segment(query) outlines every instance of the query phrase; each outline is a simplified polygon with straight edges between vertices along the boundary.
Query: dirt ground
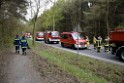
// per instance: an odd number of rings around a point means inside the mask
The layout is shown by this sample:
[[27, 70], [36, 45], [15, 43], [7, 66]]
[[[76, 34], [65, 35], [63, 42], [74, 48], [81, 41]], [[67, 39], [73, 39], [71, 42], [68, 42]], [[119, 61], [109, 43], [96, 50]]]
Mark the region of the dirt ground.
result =
[[78, 79], [73, 76], [72, 76], [66, 72], [65, 72], [62, 70], [57, 66], [51, 63], [46, 59], [42, 58], [38, 55], [34, 53], [30, 50], [28, 50], [27, 53], [27, 55], [25, 56], [20, 53], [21, 54], [15, 54], [14, 51], [4, 52], [6, 53], [1, 54], [0, 61], [0, 83], [81, 83]]

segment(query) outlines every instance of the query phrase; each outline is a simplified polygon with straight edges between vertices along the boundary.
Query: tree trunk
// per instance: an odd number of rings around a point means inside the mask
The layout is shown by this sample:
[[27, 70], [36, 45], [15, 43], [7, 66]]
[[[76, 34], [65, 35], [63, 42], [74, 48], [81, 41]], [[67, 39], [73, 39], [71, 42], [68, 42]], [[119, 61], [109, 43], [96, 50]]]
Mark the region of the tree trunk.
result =
[[36, 23], [34, 21], [33, 26], [33, 33], [32, 31], [33, 36], [32, 45], [35, 46], [35, 31]]
[[4, 20], [1, 25], [1, 49], [3, 49], [4, 43]]
[[106, 27], [107, 35], [109, 35], [109, 18], [108, 20], [109, 14], [109, 0], [107, 0], [107, 6], [106, 19]]

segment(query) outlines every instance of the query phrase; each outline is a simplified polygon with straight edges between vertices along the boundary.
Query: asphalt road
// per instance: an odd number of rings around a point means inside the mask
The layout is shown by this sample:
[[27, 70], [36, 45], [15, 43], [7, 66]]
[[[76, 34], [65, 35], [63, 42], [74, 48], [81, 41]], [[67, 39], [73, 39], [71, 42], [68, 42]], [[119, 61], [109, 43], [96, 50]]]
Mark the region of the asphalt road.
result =
[[[86, 49], [78, 50], [79, 49], [75, 50], [74, 50], [70, 48], [64, 48], [60, 46], [62, 45], [58, 44], [47, 44], [45, 45], [50, 45], [50, 46], [58, 48], [64, 50], [72, 52], [77, 54], [78, 55], [86, 56], [97, 59], [104, 61], [110, 62], [111, 63], [120, 65], [124, 66], [124, 62], [120, 61], [119, 58], [118, 58], [114, 55], [113, 55], [109, 52], [110, 53], [104, 52], [104, 48], [102, 48], [102, 52], [100, 53], [98, 53], [95, 49], [94, 51], [92, 44], [90, 48], [92, 48], [90, 50]], [[43, 41], [37, 41], [43, 43], [45, 44]]]

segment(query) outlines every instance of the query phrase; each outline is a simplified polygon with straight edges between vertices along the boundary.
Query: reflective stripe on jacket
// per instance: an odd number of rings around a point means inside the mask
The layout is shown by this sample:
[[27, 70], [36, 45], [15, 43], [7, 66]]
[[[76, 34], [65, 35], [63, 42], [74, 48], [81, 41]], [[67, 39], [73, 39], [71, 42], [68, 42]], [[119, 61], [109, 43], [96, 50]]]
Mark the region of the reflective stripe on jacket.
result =
[[27, 40], [26, 39], [22, 39], [21, 42], [21, 47], [23, 48], [27, 48]]
[[19, 46], [21, 44], [20, 39], [21, 38], [15, 38], [14, 40], [14, 44], [15, 46]]

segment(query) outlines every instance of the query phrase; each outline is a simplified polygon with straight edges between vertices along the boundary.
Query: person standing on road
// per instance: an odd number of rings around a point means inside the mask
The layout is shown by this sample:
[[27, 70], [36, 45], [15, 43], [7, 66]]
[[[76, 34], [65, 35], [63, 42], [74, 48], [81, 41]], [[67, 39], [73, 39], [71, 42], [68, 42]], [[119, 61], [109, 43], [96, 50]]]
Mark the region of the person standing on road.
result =
[[102, 43], [102, 37], [100, 35], [98, 38], [99, 42], [100, 40], [100, 46]]
[[109, 40], [110, 40], [109, 36], [106, 36], [105, 41], [105, 46], [104, 44], [105, 52], [109, 52], [110, 51]]
[[16, 51], [14, 52], [19, 54], [20, 50], [20, 44], [21, 44], [20, 40], [19, 35], [16, 35], [16, 37], [14, 39], [15, 50]]
[[27, 40], [26, 39], [24, 35], [21, 40], [21, 45], [22, 51], [22, 55], [26, 55], [26, 50], [28, 46]]
[[102, 44], [102, 38], [103, 37], [99, 36], [96, 42], [97, 46], [97, 52], [101, 52]]
[[94, 35], [93, 40], [94, 49], [96, 49], [96, 42], [97, 40], [95, 36]]
[[88, 41], [90, 41], [88, 36], [86, 36], [87, 45], [87, 49], [90, 49], [90, 42]]

